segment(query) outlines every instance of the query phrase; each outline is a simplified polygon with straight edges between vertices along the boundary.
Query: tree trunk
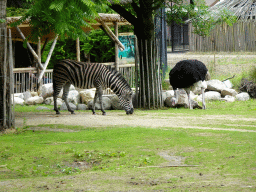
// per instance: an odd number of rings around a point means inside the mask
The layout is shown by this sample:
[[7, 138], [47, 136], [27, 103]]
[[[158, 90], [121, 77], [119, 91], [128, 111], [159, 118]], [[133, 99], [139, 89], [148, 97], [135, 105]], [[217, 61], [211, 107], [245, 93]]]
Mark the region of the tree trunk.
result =
[[6, 56], [7, 58], [6, 51], [7, 51], [6, 48], [7, 41], [6, 36], [7, 35], [6, 28], [6, 6], [7, 0], [0, 0], [0, 131], [4, 130], [6, 127], [6, 93], [5, 95], [6, 87]]

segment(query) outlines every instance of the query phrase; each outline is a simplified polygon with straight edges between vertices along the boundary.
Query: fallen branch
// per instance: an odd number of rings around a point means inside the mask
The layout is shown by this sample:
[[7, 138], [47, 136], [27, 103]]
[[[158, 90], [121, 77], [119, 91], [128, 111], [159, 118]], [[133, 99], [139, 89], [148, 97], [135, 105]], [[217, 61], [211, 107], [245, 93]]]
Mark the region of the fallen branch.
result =
[[226, 79], [221, 82], [223, 82], [227, 80], [232, 79], [236, 76], [234, 74], [233, 76]]

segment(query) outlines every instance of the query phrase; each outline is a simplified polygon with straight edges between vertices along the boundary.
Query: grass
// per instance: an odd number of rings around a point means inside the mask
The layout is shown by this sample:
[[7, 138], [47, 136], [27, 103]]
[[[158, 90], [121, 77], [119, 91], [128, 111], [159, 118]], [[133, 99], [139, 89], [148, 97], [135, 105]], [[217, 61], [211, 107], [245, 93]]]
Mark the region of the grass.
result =
[[[130, 190], [145, 191], [161, 190], [168, 191], [255, 191], [256, 150], [255, 144], [256, 138], [256, 132], [249, 132], [227, 131], [229, 129], [240, 129], [256, 131], [255, 121], [256, 113], [256, 104], [254, 99], [244, 102], [227, 103], [223, 102], [207, 102], [207, 110], [170, 109], [160, 110], [136, 110], [136, 116], [144, 118], [149, 115], [154, 119], [174, 117], [191, 117], [191, 120], [195, 117], [207, 117], [201, 121], [192, 121], [191, 126], [214, 128], [220, 128], [220, 130], [209, 130], [174, 128], [171, 121], [170, 126], [154, 128], [118, 126], [102, 127], [90, 127], [66, 125], [40, 125], [34, 130], [30, 130], [36, 127], [26, 125], [13, 132], [0, 134], [0, 183], [2, 191], [36, 191], [40, 190], [63, 191], [77, 191], [81, 190], [104, 191], [126, 191]], [[171, 160], [166, 160], [162, 154], [179, 160], [180, 165], [187, 165], [193, 167], [168, 167]], [[37, 113], [36, 107], [23, 106], [25, 113]], [[237, 119], [226, 119], [227, 115]], [[17, 111], [21, 111], [20, 107], [16, 106]], [[214, 120], [209, 117], [219, 117]], [[13, 185], [7, 185], [11, 181]]]

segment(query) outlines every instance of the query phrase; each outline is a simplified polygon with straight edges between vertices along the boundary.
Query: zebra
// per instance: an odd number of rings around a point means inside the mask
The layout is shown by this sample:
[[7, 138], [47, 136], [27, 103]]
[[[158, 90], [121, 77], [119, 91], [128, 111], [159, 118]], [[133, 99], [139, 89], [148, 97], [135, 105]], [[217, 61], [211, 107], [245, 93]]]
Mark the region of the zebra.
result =
[[57, 97], [63, 87], [63, 94], [62, 98], [67, 106], [68, 110], [72, 115], [74, 112], [70, 107], [67, 101], [67, 97], [69, 92], [70, 85], [72, 84], [76, 87], [84, 89], [94, 88], [95, 86], [96, 90], [95, 95], [92, 106], [92, 112], [95, 116], [95, 103], [98, 96], [99, 98], [102, 114], [107, 115], [103, 108], [102, 100], [103, 90], [105, 88], [110, 88], [118, 97], [121, 105], [125, 110], [127, 115], [132, 114], [134, 111], [132, 101], [132, 90], [127, 82], [122, 75], [118, 72], [110, 69], [103, 64], [93, 63], [78, 62], [70, 59], [66, 59], [58, 62], [54, 65], [53, 74], [53, 86], [54, 94], [53, 92], [54, 102], [54, 109], [56, 112], [56, 114], [60, 114], [57, 105]]

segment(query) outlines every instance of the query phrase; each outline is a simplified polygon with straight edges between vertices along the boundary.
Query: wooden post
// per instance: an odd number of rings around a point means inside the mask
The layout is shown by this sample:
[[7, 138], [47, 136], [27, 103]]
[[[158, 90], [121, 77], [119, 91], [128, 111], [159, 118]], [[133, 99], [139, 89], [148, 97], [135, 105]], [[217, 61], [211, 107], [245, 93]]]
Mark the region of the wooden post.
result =
[[45, 71], [48, 65], [52, 54], [56, 44], [58, 37], [58, 35], [56, 35], [56, 36], [51, 47], [49, 52], [45, 63], [43, 69], [40, 74], [38, 78], [38, 83], [40, 83], [40, 81], [41, 81]]
[[[29, 43], [28, 41], [27, 44], [27, 45], [33, 56], [38, 60], [40, 69], [43, 69], [44, 67], [41, 63], [40, 61], [39, 63], [39, 57], [38, 56]], [[21, 30], [20, 30], [18, 26], [16, 26], [17, 31], [18, 31], [21, 36], [21, 37], [25, 42], [25, 37]]]
[[[119, 71], [119, 65], [118, 50], [118, 44], [119, 43], [115, 42], [115, 67], [116, 71]], [[115, 35], [118, 39], [118, 24], [116, 21], [114, 24], [115, 34]]]
[[6, 127], [6, 120], [7, 116], [6, 115], [6, 90], [7, 86], [6, 88], [7, 83], [6, 80], [7, 82], [6, 70], [7, 72], [6, 68], [7, 62], [7, 28], [5, 28], [4, 31], [4, 54], [3, 71], [3, 127]]
[[76, 51], [77, 61], [80, 62], [80, 42], [78, 37], [76, 40]]
[[14, 100], [14, 86], [13, 69], [13, 59], [12, 42], [11, 33], [11, 29], [9, 29], [9, 75], [10, 79], [9, 81], [10, 87], [9, 98], [9, 102], [13, 101], [13, 103], [12, 108], [10, 104], [9, 109], [9, 127], [13, 126], [14, 127], [15, 127], [15, 123], [14, 110], [15, 105]]

